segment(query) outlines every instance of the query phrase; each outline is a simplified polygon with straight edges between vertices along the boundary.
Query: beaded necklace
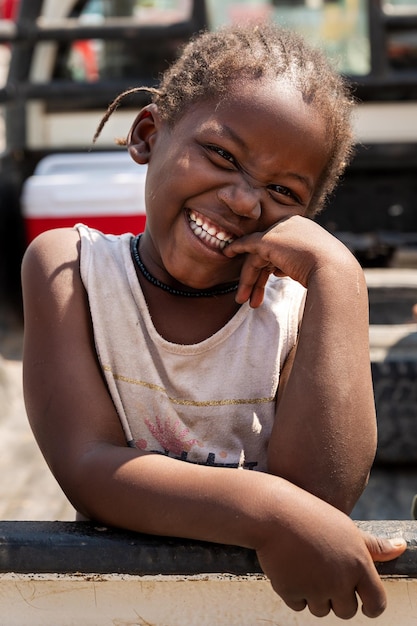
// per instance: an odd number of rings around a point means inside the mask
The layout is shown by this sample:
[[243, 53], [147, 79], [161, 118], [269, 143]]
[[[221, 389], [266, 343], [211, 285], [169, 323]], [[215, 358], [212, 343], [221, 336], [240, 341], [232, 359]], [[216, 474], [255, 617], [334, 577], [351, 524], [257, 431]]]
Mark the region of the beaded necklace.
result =
[[238, 287], [238, 280], [227, 287], [215, 287], [205, 290], [197, 290], [191, 291], [176, 289], [160, 281], [149, 272], [142, 260], [139, 253], [139, 243], [141, 234], [131, 238], [131, 255], [134, 263], [144, 277], [153, 285], [161, 289], [174, 296], [193, 297], [199, 298], [204, 297], [211, 297], [224, 295], [236, 291]]

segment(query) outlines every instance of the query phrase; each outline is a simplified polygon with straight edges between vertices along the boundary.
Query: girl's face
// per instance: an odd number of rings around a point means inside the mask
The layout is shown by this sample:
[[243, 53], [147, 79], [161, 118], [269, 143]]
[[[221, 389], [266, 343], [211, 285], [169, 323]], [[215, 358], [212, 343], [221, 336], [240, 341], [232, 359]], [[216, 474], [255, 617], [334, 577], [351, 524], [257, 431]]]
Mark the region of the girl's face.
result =
[[235, 86], [226, 100], [197, 103], [171, 128], [157, 120], [148, 158], [148, 171], [146, 187], [147, 224], [141, 245], [141, 254], [149, 270], [159, 279], [172, 284], [172, 279], [193, 288], [201, 289], [238, 279], [243, 260], [240, 256], [229, 260], [221, 251], [231, 240], [258, 231], [263, 232], [285, 217], [308, 214], [309, 204], [328, 159], [325, 121], [303, 101], [299, 92], [288, 84], [254, 81]]

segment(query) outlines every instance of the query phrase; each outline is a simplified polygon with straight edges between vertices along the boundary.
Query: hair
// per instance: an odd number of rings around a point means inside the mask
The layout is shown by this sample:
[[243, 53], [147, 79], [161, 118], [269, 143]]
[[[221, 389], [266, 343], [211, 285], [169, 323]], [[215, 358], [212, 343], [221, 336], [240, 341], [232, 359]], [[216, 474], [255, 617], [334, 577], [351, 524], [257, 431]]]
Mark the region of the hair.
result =
[[[304, 100], [326, 121], [327, 135], [328, 162], [319, 181], [309, 207], [309, 215], [313, 215], [320, 211], [326, 200], [337, 184], [352, 154], [353, 136], [350, 119], [354, 100], [344, 79], [333, 69], [323, 53], [311, 47], [296, 33], [272, 23], [225, 26], [214, 32], [206, 31], [198, 34], [185, 46], [181, 55], [163, 74], [158, 88], [136, 87], [123, 92], [110, 104], [97, 129], [93, 142], [97, 139], [106, 122], [125, 97], [131, 94], [146, 91], [157, 106], [161, 119], [172, 126], [197, 102], [218, 98], [226, 98], [232, 86], [243, 80], [284, 79], [299, 90]], [[127, 144], [124, 139], [119, 144]]]

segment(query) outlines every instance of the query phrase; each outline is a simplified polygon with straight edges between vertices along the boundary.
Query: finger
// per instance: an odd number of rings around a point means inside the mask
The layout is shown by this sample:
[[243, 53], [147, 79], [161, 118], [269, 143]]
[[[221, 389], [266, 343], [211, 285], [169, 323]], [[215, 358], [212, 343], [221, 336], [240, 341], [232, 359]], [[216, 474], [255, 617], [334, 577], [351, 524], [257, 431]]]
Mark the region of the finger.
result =
[[347, 595], [339, 596], [332, 597], [331, 604], [334, 614], [341, 619], [348, 620], [354, 617], [357, 612], [358, 606], [358, 602], [357, 597], [355, 591], [348, 596]]
[[286, 605], [293, 610], [298, 612], [303, 611], [306, 607], [308, 602], [304, 599], [296, 600], [288, 600], [284, 598], [283, 598]]
[[374, 569], [368, 568], [368, 569], [363, 578], [359, 583], [356, 590], [362, 602], [362, 611], [364, 615], [371, 618], [375, 618], [382, 614], [386, 607], [387, 601], [386, 594], [380, 578], [375, 568]]
[[265, 288], [267, 282], [271, 272], [267, 269], [263, 269], [260, 273], [256, 282], [252, 290], [250, 297], [250, 305], [253, 309], [259, 307], [262, 303], [264, 298]]
[[314, 601], [309, 601], [308, 606], [310, 613], [317, 617], [324, 617], [330, 613], [332, 606], [330, 600], [327, 600], [322, 602]]
[[380, 584], [380, 588], [378, 591], [375, 589], [370, 593], [367, 592], [371, 590], [365, 590], [358, 588], [358, 593], [361, 598], [362, 602], [362, 611], [364, 615], [370, 618], [375, 618], [379, 616], [383, 613], [386, 608], [387, 602], [386, 594], [381, 582], [379, 580]]
[[249, 295], [249, 300], [251, 308], [255, 308], [259, 307], [262, 303], [264, 298], [264, 289], [255, 285], [252, 289], [251, 293]]
[[246, 236], [240, 237], [234, 241], [225, 246], [223, 250], [223, 254], [230, 258], [234, 257], [240, 254], [244, 254], [248, 253], [248, 245], [247, 243], [251, 236]]
[[278, 268], [273, 271], [274, 276], [279, 277], [284, 277], [287, 275]]
[[235, 298], [235, 300], [238, 304], [242, 304], [249, 300], [250, 300], [253, 289], [253, 285], [252, 284], [244, 283], [240, 282], [238, 288]]
[[406, 542], [402, 537], [390, 538], [377, 537], [368, 533], [363, 533], [366, 545], [373, 560], [381, 562], [392, 560], [402, 554], [405, 550], [407, 546]]
[[[379, 576], [376, 569], [371, 570], [369, 567], [367, 576], [357, 587], [357, 591], [362, 601], [362, 612], [368, 617], [376, 618], [385, 610], [387, 601], [385, 592]], [[390, 539], [375, 536], [367, 533], [363, 533], [367, 547], [371, 556], [374, 561], [389, 561], [401, 555], [405, 550], [407, 546], [406, 541], [401, 537]]]
[[253, 256], [249, 255], [246, 259], [243, 265], [240, 276], [238, 290], [236, 296], [236, 301], [241, 304], [249, 300], [251, 301], [251, 305], [254, 309], [262, 303], [263, 299], [264, 288], [270, 274], [271, 270], [267, 268], [267, 263], [258, 257], [255, 259]]

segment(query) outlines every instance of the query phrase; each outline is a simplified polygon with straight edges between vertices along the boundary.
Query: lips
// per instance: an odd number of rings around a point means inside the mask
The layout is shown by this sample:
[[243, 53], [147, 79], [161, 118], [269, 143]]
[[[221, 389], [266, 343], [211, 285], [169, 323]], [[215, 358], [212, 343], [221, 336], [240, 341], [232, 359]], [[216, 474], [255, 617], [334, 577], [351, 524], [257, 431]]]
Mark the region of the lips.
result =
[[188, 213], [188, 218], [191, 229], [196, 236], [203, 241], [221, 250], [222, 250], [236, 238], [232, 234], [222, 229], [217, 225], [212, 222], [205, 217], [194, 210], [190, 210]]

